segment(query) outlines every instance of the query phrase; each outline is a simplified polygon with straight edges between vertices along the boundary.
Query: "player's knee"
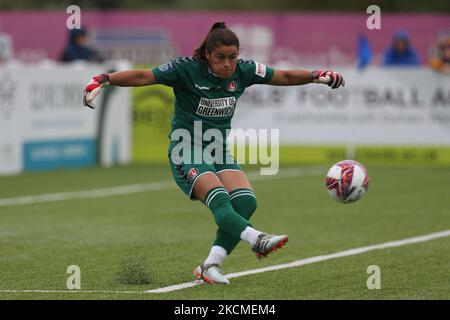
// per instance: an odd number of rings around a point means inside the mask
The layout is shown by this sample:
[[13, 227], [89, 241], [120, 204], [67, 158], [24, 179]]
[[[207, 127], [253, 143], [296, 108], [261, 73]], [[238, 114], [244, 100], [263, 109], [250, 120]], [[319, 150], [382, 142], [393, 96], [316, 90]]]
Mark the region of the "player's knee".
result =
[[230, 198], [232, 202], [234, 208], [236, 212], [246, 219], [249, 220], [257, 208], [257, 201], [255, 195], [252, 190], [248, 189], [238, 189], [230, 192]]
[[226, 214], [231, 211], [233, 211], [233, 207], [226, 189], [222, 187], [217, 187], [219, 188], [214, 188], [209, 191], [206, 196], [205, 200], [205, 204], [210, 208], [213, 213], [216, 224], [220, 226], [225, 218]]

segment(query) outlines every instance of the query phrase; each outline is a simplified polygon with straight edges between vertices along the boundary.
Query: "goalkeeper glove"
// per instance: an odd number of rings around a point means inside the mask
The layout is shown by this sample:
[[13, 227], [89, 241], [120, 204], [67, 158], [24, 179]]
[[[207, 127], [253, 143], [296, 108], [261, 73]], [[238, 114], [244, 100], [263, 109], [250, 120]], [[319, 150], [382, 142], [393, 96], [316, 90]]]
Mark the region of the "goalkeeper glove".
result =
[[314, 83], [319, 83], [326, 84], [332, 88], [333, 89], [337, 88], [342, 85], [343, 86], [345, 86], [345, 81], [341, 74], [337, 73], [333, 71], [328, 71], [316, 70], [311, 73], [312, 78]]
[[88, 107], [94, 109], [95, 109], [96, 106], [92, 103], [95, 98], [99, 93], [101, 88], [105, 86], [110, 84], [109, 76], [106, 74], [99, 74], [101, 75], [94, 76], [90, 82], [88, 84], [84, 90], [83, 95], [83, 104]]

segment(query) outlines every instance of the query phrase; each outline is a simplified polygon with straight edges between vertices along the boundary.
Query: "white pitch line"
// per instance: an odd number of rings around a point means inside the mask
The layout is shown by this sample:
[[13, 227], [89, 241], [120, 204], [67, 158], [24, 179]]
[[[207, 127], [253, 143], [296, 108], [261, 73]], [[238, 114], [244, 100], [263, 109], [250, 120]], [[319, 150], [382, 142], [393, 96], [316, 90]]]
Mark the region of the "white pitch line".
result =
[[57, 193], [34, 195], [0, 199], [0, 206], [6, 206], [21, 205], [45, 202], [51, 202], [68, 200], [96, 198], [116, 196], [149, 191], [156, 191], [170, 189], [174, 189], [174, 183], [171, 181], [161, 181], [163, 182], [158, 182], [139, 184], [128, 185], [106, 188], [88, 190]]
[[[350, 249], [326, 255], [317, 256], [294, 261], [290, 263], [288, 263], [234, 273], [226, 275], [228, 279], [266, 272], [296, 267], [323, 261], [365, 253], [370, 251], [379, 250], [387, 248], [398, 247], [410, 244], [420, 243], [450, 236], [450, 230], [447, 230], [438, 232], [385, 243]], [[119, 291], [97, 290], [90, 291], [86, 290], [0, 290], [0, 293], [101, 293], [132, 294], [155, 293], [165, 293], [179, 290], [203, 284], [205, 283], [202, 281], [197, 280], [180, 284], [144, 291]]]
[[[159, 191], [176, 189], [176, 184], [172, 181], [161, 181], [159, 182], [154, 182], [119, 186], [107, 188], [103, 188], [88, 190], [34, 195], [0, 199], [0, 206], [8, 206], [32, 204], [37, 203], [63, 201], [68, 200], [97, 198], [117, 196], [152, 191]], [[303, 176], [320, 174], [324, 172], [324, 168], [314, 167], [309, 168], [294, 168], [281, 170], [278, 174], [270, 176], [264, 176], [260, 175], [256, 172], [250, 172], [247, 176], [251, 181], [255, 181]]]
[[142, 294], [146, 292], [142, 291], [119, 291], [97, 290], [79, 290], [73, 289], [75, 290], [0, 290], [0, 293], [72, 293], [70, 294], [77, 293], [105, 293], [109, 294], [113, 293], [122, 294]]
[[[375, 250], [402, 246], [410, 244], [419, 243], [450, 236], [450, 230], [443, 231], [415, 237], [368, 246], [350, 249], [326, 255], [317, 256], [294, 261], [293, 262], [277, 265], [240, 272], [228, 274], [225, 277], [229, 279], [266, 272], [301, 266], [318, 262], [360, 254]], [[148, 293], [166, 293], [196, 286], [203, 283], [202, 282], [194, 281], [160, 288], [146, 291]]]

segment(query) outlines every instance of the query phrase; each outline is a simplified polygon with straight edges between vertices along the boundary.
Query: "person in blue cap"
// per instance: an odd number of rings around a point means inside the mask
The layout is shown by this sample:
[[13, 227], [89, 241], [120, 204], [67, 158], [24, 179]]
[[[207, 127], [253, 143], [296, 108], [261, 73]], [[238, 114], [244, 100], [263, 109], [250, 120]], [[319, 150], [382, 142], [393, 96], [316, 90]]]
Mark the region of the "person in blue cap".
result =
[[384, 66], [419, 66], [420, 64], [419, 56], [415, 50], [411, 45], [410, 39], [408, 35], [405, 31], [398, 31], [394, 34], [392, 45], [385, 51], [382, 64]]
[[82, 60], [90, 62], [103, 62], [103, 59], [95, 49], [91, 48], [87, 45], [87, 33], [85, 29], [74, 29], [69, 31], [69, 41], [62, 53], [60, 59], [61, 62], [70, 62], [78, 60]]

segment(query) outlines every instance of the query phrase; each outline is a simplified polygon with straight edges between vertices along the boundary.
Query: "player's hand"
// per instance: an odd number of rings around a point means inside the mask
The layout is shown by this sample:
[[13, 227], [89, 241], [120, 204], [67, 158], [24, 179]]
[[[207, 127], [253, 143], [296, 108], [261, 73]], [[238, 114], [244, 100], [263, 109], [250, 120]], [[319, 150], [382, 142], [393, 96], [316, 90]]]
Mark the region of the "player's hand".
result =
[[340, 86], [345, 86], [345, 81], [341, 74], [337, 73], [333, 71], [327, 71], [317, 70], [312, 72], [312, 78], [314, 83], [319, 83], [326, 84], [332, 88], [333, 89], [337, 88]]
[[95, 109], [96, 106], [92, 103], [95, 98], [99, 93], [101, 88], [110, 83], [109, 78], [107, 74], [99, 74], [101, 75], [94, 76], [83, 91], [83, 105], [84, 105], [90, 108]]

